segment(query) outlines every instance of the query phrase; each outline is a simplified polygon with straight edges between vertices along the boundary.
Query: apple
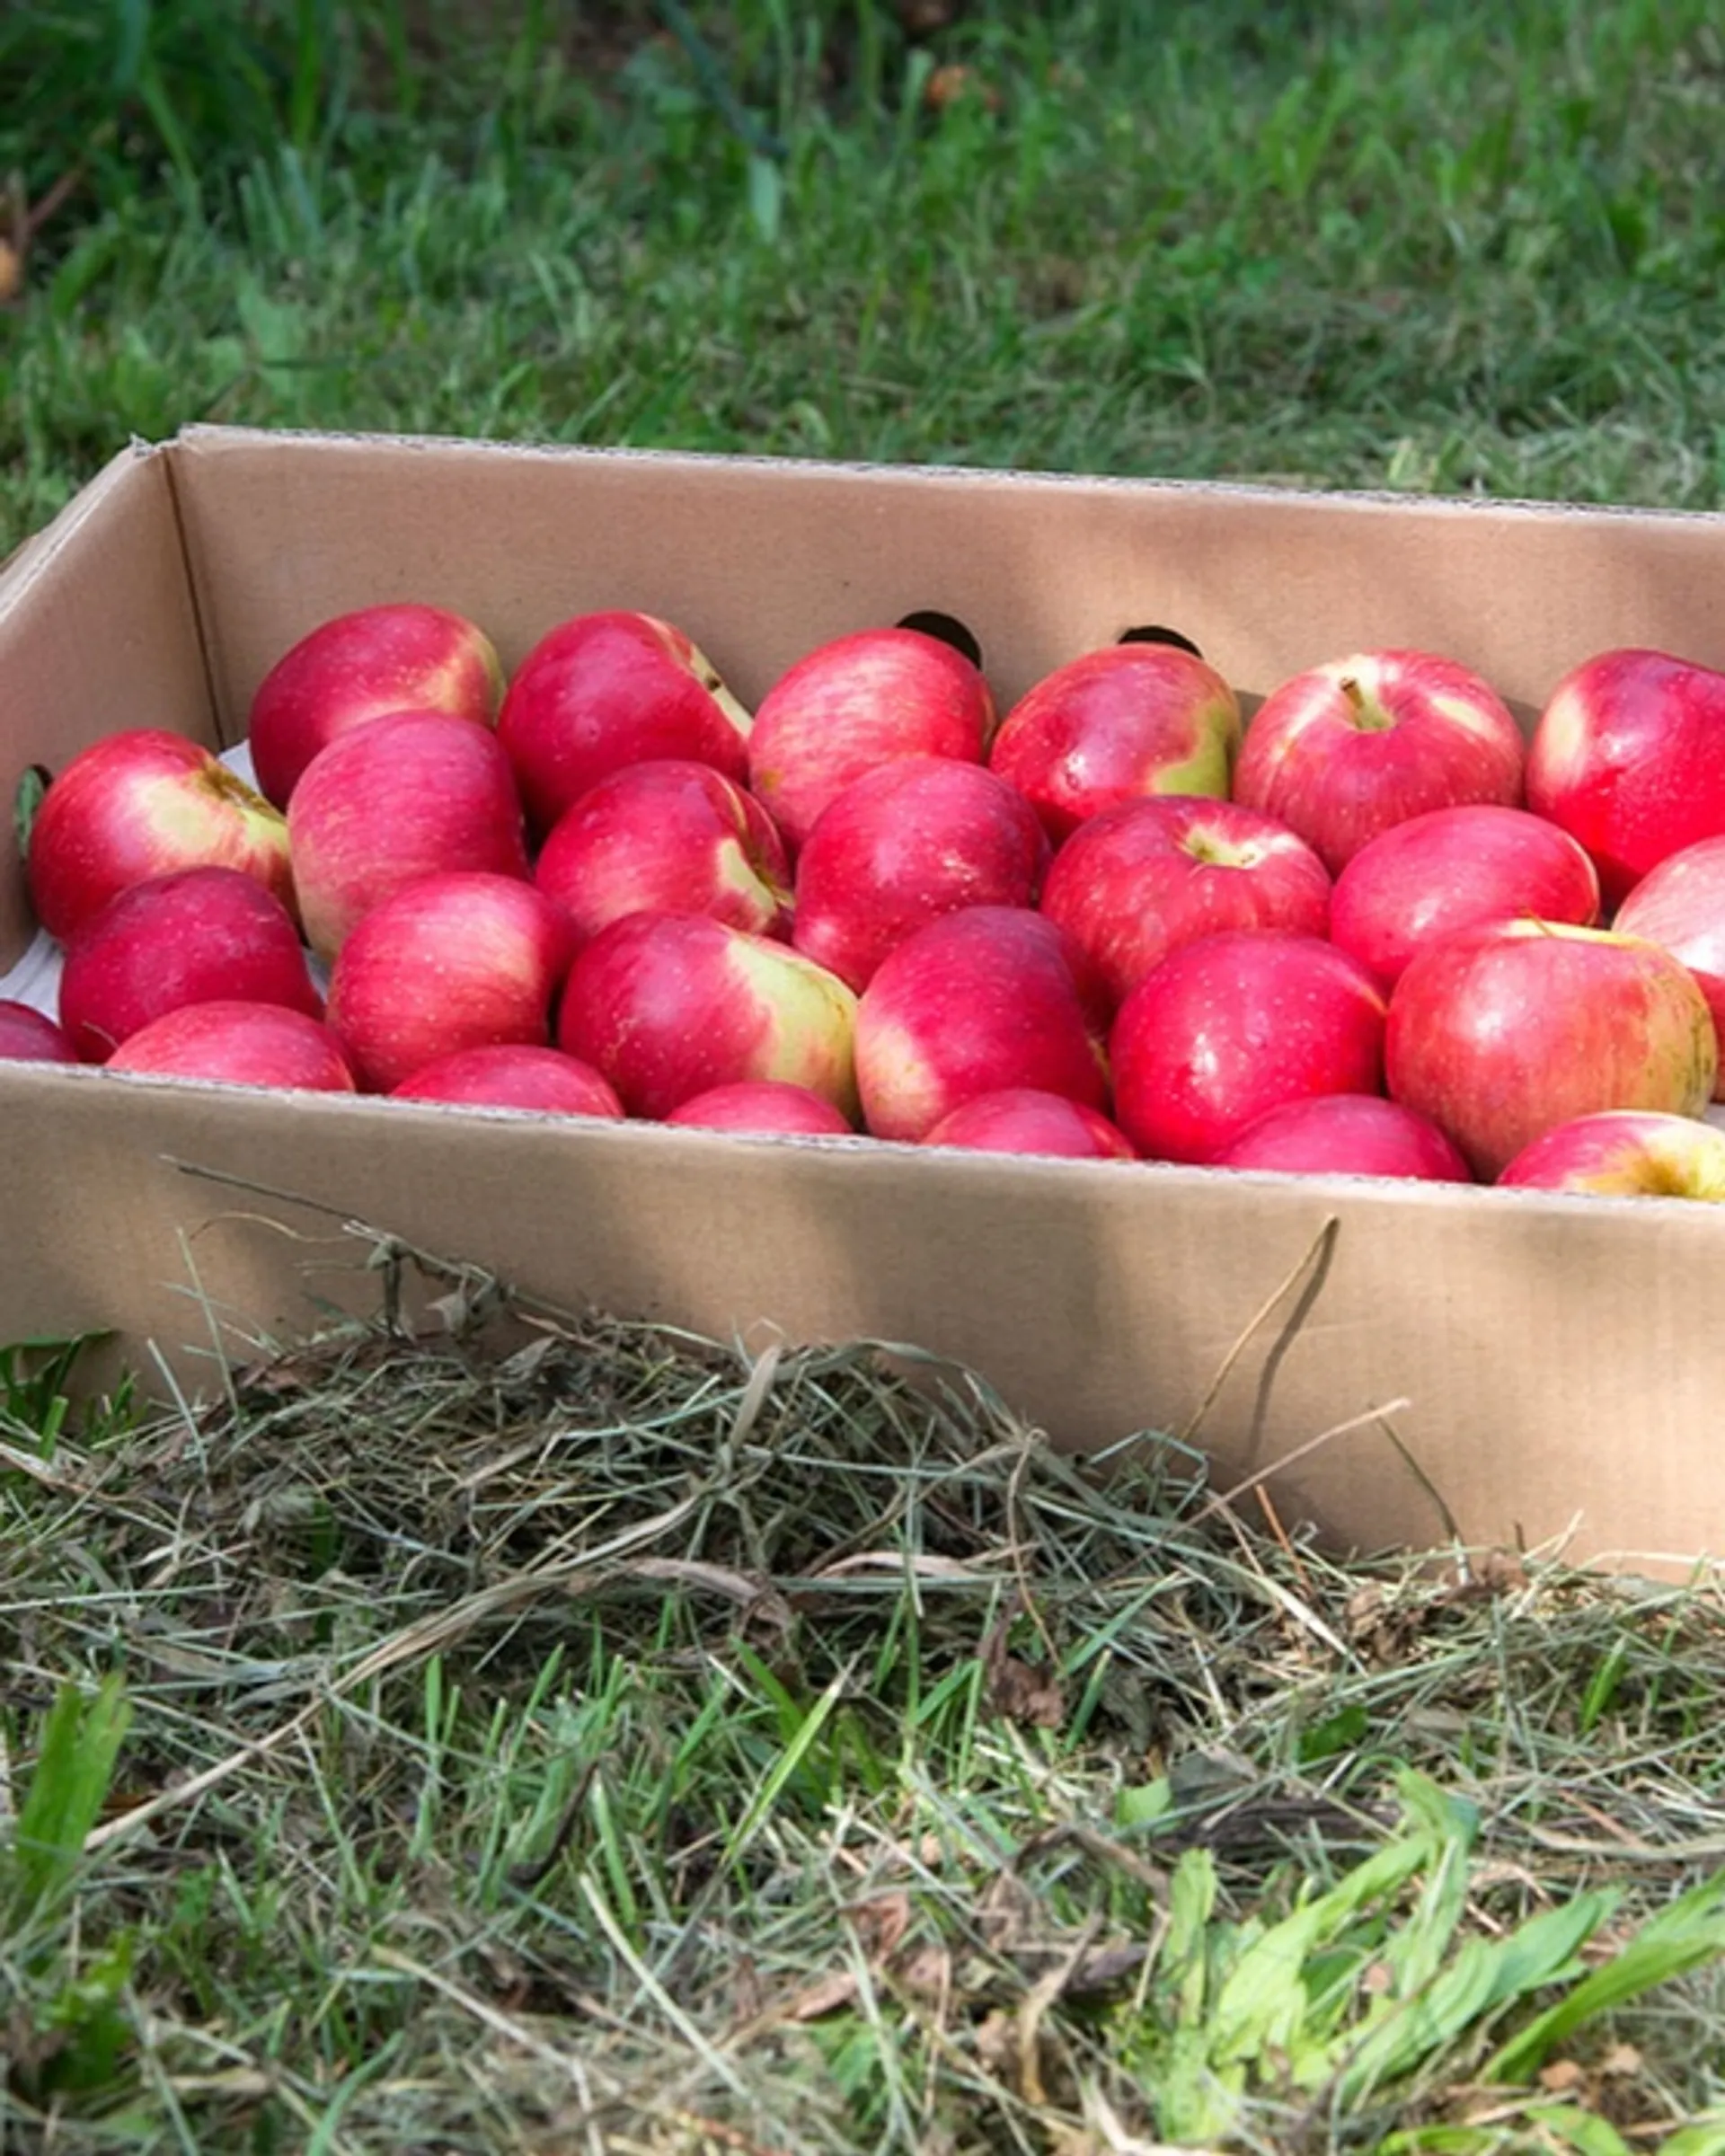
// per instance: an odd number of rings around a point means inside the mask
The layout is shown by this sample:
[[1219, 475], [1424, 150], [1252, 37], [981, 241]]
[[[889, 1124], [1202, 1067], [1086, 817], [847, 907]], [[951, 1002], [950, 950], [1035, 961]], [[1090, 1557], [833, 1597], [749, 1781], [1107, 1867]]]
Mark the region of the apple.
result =
[[26, 865], [29, 893], [38, 920], [49, 935], [64, 942], [122, 889], [160, 875], [199, 865], [228, 867], [251, 875], [296, 914], [287, 820], [261, 796], [201, 744], [165, 730], [137, 728], [106, 737], [75, 755], [51, 782], [43, 795], [29, 839]]
[[296, 889], [307, 941], [320, 958], [331, 963], [358, 923], [390, 895], [429, 874], [469, 871], [526, 879], [529, 873], [522, 807], [508, 757], [491, 732], [460, 717], [429, 711], [386, 713], [339, 735], [305, 766], [287, 812]]
[[326, 621], [291, 646], [270, 669], [251, 701], [246, 735], [259, 790], [277, 807], [286, 810], [300, 775], [319, 752], [339, 735], [385, 714], [409, 709], [441, 711], [488, 727], [492, 724], [504, 684], [501, 666], [492, 643], [473, 623], [453, 612], [418, 603], [385, 603], [364, 607]]
[[1322, 938], [1328, 926], [1331, 878], [1314, 851], [1285, 825], [1225, 800], [1170, 795], [1130, 801], [1099, 813], [1072, 833], [1058, 850], [1043, 887], [1040, 909], [1069, 934], [1101, 978], [1116, 1004], [1172, 950], [1202, 935], [1230, 928], [1275, 930]]
[[1704, 839], [1725, 835], [1725, 673], [1655, 649], [1619, 649], [1597, 654], [1565, 676], [1552, 692], [1534, 729], [1527, 766], [1527, 805], [1575, 836], [1595, 862], [1607, 906], [1615, 906], [1659, 862]]
[[326, 1026], [299, 1011], [264, 1003], [216, 1000], [202, 1003], [182, 1005], [152, 1021], [123, 1042], [103, 1067], [109, 1072], [191, 1078], [232, 1084], [343, 1092], [355, 1091], [353, 1074], [338, 1042]]
[[1134, 1160], [1134, 1150], [1123, 1133], [1097, 1109], [1072, 1099], [1034, 1088], [1020, 1087], [983, 1094], [968, 1100], [942, 1118], [921, 1141], [927, 1145], [1024, 1154], [1114, 1160]]
[[1215, 1160], [1216, 1168], [1301, 1173], [1376, 1176], [1463, 1182], [1473, 1181], [1464, 1159], [1436, 1124], [1403, 1106], [1376, 1094], [1328, 1093], [1287, 1101], [1249, 1124]]
[[71, 1040], [55, 1021], [29, 1004], [12, 1000], [0, 1000], [0, 1060], [40, 1061], [59, 1064], [75, 1064], [81, 1060]]
[[394, 1087], [390, 1098], [620, 1118], [624, 1112], [613, 1090], [598, 1072], [551, 1047], [509, 1042], [468, 1047], [437, 1057]]
[[989, 766], [1031, 800], [1057, 845], [1092, 816], [1130, 800], [1162, 793], [1225, 798], [1241, 738], [1241, 708], [1232, 685], [1203, 659], [1175, 645], [1134, 641], [1095, 649], [1061, 666], [1034, 684], [1003, 719], [989, 755]]
[[901, 757], [862, 775], [832, 800], [816, 820], [798, 857], [793, 943], [861, 993], [889, 951], [932, 918], [977, 904], [1030, 906], [1035, 900], [1052, 850], [1034, 811], [1020, 794], [980, 764], [939, 756]]
[[1543, 1133], [1511, 1160], [1496, 1179], [1499, 1186], [1542, 1189], [1581, 1195], [1672, 1197], [1725, 1203], [1725, 1131], [1684, 1115], [1624, 1110], [1586, 1114]]
[[1101, 1110], [1107, 1100], [1107, 1072], [1101, 1013], [1080, 973], [1081, 961], [1057, 924], [1028, 909], [984, 906], [943, 915], [914, 932], [885, 957], [860, 999], [856, 1037], [857, 1074], [866, 1127], [880, 1138], [917, 1142], [957, 1108], [982, 1094], [1023, 1086], [1051, 1091]]
[[774, 818], [794, 857], [824, 808], [857, 778], [899, 756], [920, 754], [981, 763], [996, 715], [985, 675], [969, 658], [942, 640], [913, 628], [868, 628], [826, 641], [799, 659], [775, 681], [759, 704], [748, 745], [748, 783]]
[[1524, 809], [1491, 804], [1473, 804], [1429, 811], [1384, 830], [1352, 857], [1337, 879], [1331, 906], [1330, 935], [1389, 990], [1415, 952], [1465, 927], [1526, 916], [1591, 927], [1600, 920], [1600, 893], [1597, 876], [1586, 852], [1558, 826]]
[[699, 648], [679, 628], [647, 613], [613, 609], [579, 614], [555, 626], [535, 645], [516, 672], [499, 711], [498, 737], [512, 762], [534, 834], [542, 839], [586, 789], [626, 765], [667, 758], [708, 763], [741, 784], [748, 777], [750, 718]]
[[1143, 978], [1121, 1004], [1110, 1038], [1117, 1122], [1143, 1155], [1188, 1163], [1214, 1162], [1257, 1118], [1286, 1102], [1315, 1094], [1381, 1092], [1385, 1001], [1363, 967], [1321, 938], [1261, 930], [1225, 930], [1181, 945]]
[[560, 914], [529, 882], [473, 870], [428, 875], [395, 892], [366, 915], [343, 942], [331, 972], [326, 1016], [365, 1091], [388, 1093], [435, 1059], [461, 1049], [503, 1043], [549, 1046], [551, 1009], [568, 968], [571, 937]]
[[637, 910], [702, 914], [749, 932], [781, 936], [790, 929], [792, 898], [790, 871], [782, 843], [765, 809], [742, 787], [709, 765], [678, 758], [627, 765], [588, 790], [565, 811], [546, 839], [533, 871], [537, 888], [564, 913], [580, 941], [588, 941], [613, 920]]
[[[1682, 962], [1696, 981], [1708, 1002], [1721, 1041], [1725, 1043], [1725, 836], [1701, 841], [1665, 858], [1637, 883], [1614, 917], [1614, 929], [1657, 943]], [[1716, 1097], [1725, 1097], [1725, 1073], [1716, 1082]]]
[[615, 920], [579, 952], [571, 971], [559, 1018], [559, 1046], [604, 1073], [631, 1115], [660, 1118], [714, 1086], [748, 1080], [779, 1080], [807, 1087], [850, 1117], [856, 1105], [852, 1051], [856, 998], [838, 978], [781, 942], [737, 930], [705, 915], [645, 912]]
[[1718, 1064], [1717, 1036], [1702, 989], [1676, 959], [1650, 941], [1600, 929], [1523, 919], [1459, 932], [1413, 958], [1391, 993], [1385, 1053], [1388, 1092], [1444, 1128], [1482, 1180], [1490, 1180], [1542, 1133], [1590, 1112], [1630, 1108], [1699, 1117], [1712, 1094]]
[[1284, 821], [1312, 844], [1335, 876], [1369, 840], [1398, 823], [1435, 809], [1473, 803], [1521, 806], [1526, 747], [1510, 711], [1483, 679], [1454, 660], [1421, 650], [1384, 649], [1355, 653], [1303, 672], [1275, 688], [1248, 724], [1233, 780], [1235, 800]]
[[66, 950], [58, 993], [59, 1020], [84, 1061], [102, 1063], [119, 1045], [153, 1021], [181, 1006], [214, 1001], [269, 1003], [321, 1019], [323, 1008], [296, 928], [278, 899], [241, 870], [202, 867], [181, 871], [128, 888], [75, 934]]
[[832, 1102], [807, 1087], [777, 1080], [731, 1082], [708, 1090], [683, 1102], [664, 1118], [668, 1124], [734, 1132], [808, 1135], [854, 1135], [853, 1123]]

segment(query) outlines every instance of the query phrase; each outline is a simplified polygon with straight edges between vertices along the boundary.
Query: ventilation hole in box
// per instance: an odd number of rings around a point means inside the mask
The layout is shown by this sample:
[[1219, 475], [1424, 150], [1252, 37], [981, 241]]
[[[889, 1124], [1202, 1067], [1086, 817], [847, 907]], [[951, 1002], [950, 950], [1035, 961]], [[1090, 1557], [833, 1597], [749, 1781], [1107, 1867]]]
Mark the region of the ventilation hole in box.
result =
[[980, 669], [983, 663], [981, 643], [966, 624], [954, 616], [940, 610], [918, 610], [901, 617], [896, 626], [916, 631], [947, 643]]
[[1116, 641], [1122, 644], [1142, 643], [1169, 645], [1181, 649], [1200, 659], [1205, 656], [1198, 643], [1179, 631], [1162, 624], [1148, 624], [1130, 627], [1121, 632]]
[[13, 823], [20, 859], [27, 857], [31, 832], [43, 799], [53, 776], [45, 765], [35, 764], [26, 767], [14, 787], [13, 808]]

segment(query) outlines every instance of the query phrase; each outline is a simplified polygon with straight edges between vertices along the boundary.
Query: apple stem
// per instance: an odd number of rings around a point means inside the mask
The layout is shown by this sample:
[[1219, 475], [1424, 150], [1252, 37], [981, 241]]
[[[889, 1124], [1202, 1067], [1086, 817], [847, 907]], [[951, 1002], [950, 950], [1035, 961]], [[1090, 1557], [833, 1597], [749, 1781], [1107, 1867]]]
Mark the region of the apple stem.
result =
[[1396, 721], [1377, 699], [1369, 695], [1356, 676], [1349, 674], [1340, 677], [1338, 685], [1349, 708], [1348, 716], [1358, 730], [1368, 732], [1391, 730]]

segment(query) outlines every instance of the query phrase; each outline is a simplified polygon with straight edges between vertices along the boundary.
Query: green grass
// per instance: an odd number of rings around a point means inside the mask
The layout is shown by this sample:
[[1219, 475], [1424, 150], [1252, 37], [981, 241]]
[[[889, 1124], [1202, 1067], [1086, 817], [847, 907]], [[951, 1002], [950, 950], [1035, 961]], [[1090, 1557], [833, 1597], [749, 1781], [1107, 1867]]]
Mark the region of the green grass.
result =
[[1725, 1809], [1715, 1740], [1725, 1630], [1717, 1581], [1653, 1589], [1499, 1560], [1339, 1564], [1209, 1500], [1190, 1456], [1158, 1442], [1109, 1481], [1060, 1458], [969, 1380], [919, 1392], [861, 1346], [745, 1361], [720, 1347], [594, 1318], [413, 1340], [376, 1324], [234, 1362], [208, 1410], [164, 1414], [119, 1400], [75, 1414], [6, 1412], [0, 1469], [3, 1827], [0, 1838], [0, 2144], [12, 2155], [116, 2150], [930, 2152], [1446, 2150], [1725, 2150]]
[[[411, 1342], [376, 1328], [238, 1365], [204, 1409], [71, 1404], [72, 1348], [0, 1353], [0, 2151], [37, 2152], [973, 2152], [1125, 2156], [1163, 2144], [1278, 2152], [1725, 2151], [1725, 1792], [1716, 1745], [1725, 1630], [1718, 1577], [1660, 1589], [1450, 1552], [1345, 1566], [1208, 1502], [1187, 1457], [1157, 1445], [1126, 1487], [1095, 1485], [978, 1391], [931, 1403], [853, 1348], [765, 1366], [597, 1320], [520, 1339]], [[1702, 0], [1140, 7], [978, 4], [919, 45], [880, 6], [756, 0], [680, 11], [408, 0], [24, 0], [0, 13], [0, 168], [47, 216], [0, 323], [0, 549], [43, 521], [125, 441], [199, 419], [1719, 506], [1725, 473], [1725, 228], [1717, 186], [1725, 39]]]
[[[38, 197], [81, 155], [87, 176], [38, 237], [22, 303], [0, 322], [0, 542], [38, 523], [126, 438], [201, 418], [1119, 472], [1208, 474], [1715, 507], [1725, 471], [1725, 243], [1714, 154], [1725, 103], [1725, 39], [1706, 0], [1616, 0], [1588, 11], [1544, 0], [1508, 15], [1481, 4], [973, 7], [928, 46], [909, 46], [874, 8], [699, 7], [720, 77], [785, 155], [765, 158], [729, 123], [690, 53], [642, 11], [584, 11], [588, 31], [552, 34], [566, 11], [523, 11], [487, 44], [453, 21], [430, 42], [402, 6], [254, 5], [251, 47], [216, 29], [234, 9], [108, 3], [107, 13], [152, 23], [142, 80], [45, 25], [57, 11], [25, 4], [1, 36], [58, 87], [0, 118], [0, 170], [16, 163]], [[969, 66], [972, 90], [932, 110], [925, 79], [936, 63]]]

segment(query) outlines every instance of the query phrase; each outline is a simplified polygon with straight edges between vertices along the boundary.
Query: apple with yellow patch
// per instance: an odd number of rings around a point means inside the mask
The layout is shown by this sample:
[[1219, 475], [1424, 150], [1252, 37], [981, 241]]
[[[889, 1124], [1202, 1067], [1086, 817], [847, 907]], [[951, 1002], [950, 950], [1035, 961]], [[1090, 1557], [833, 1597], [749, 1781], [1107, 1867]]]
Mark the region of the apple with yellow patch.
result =
[[340, 735], [378, 717], [405, 710], [438, 711], [490, 727], [503, 692], [504, 674], [496, 649], [478, 625], [449, 610], [413, 602], [390, 602], [357, 609], [326, 621], [294, 643], [275, 663], [252, 699], [246, 736], [259, 789], [275, 806], [285, 810], [300, 775], [319, 752]]
[[1668, 1197], [1725, 1203], [1725, 1130], [1685, 1116], [1651, 1112], [1606, 1111], [1577, 1118], [1535, 1138], [1498, 1177], [1499, 1185], [1589, 1196]]
[[1086, 820], [1110, 808], [1155, 794], [1226, 798], [1241, 736], [1241, 710], [1233, 687], [1212, 666], [1180, 646], [1131, 641], [1084, 653], [1038, 680], [1006, 713], [990, 751], [989, 766], [1031, 801], [1057, 847]]
[[1287, 825], [1312, 845], [1334, 877], [1373, 839], [1399, 823], [1437, 809], [1479, 803], [1517, 808], [1523, 802], [1526, 746], [1509, 710], [1484, 679], [1458, 662], [1427, 651], [1393, 649], [1357, 652], [1305, 670], [1276, 687], [1248, 724], [1234, 776], [1234, 800]]
[[1541, 715], [1532, 738], [1526, 776], [1528, 806], [1571, 834], [1595, 862], [1607, 906], [1615, 906], [1659, 862], [1703, 840], [1725, 835], [1725, 673], [1651, 649], [1616, 649], [1596, 655], [1559, 681]]
[[661, 912], [636, 912], [608, 923], [577, 956], [565, 985], [558, 1021], [558, 1046], [603, 1074], [632, 1116], [660, 1119], [701, 1093], [739, 1082], [775, 1080], [807, 1088], [832, 1104], [849, 1121], [857, 1107], [854, 1066], [854, 994], [836, 976], [781, 942], [733, 928], [709, 916]]

